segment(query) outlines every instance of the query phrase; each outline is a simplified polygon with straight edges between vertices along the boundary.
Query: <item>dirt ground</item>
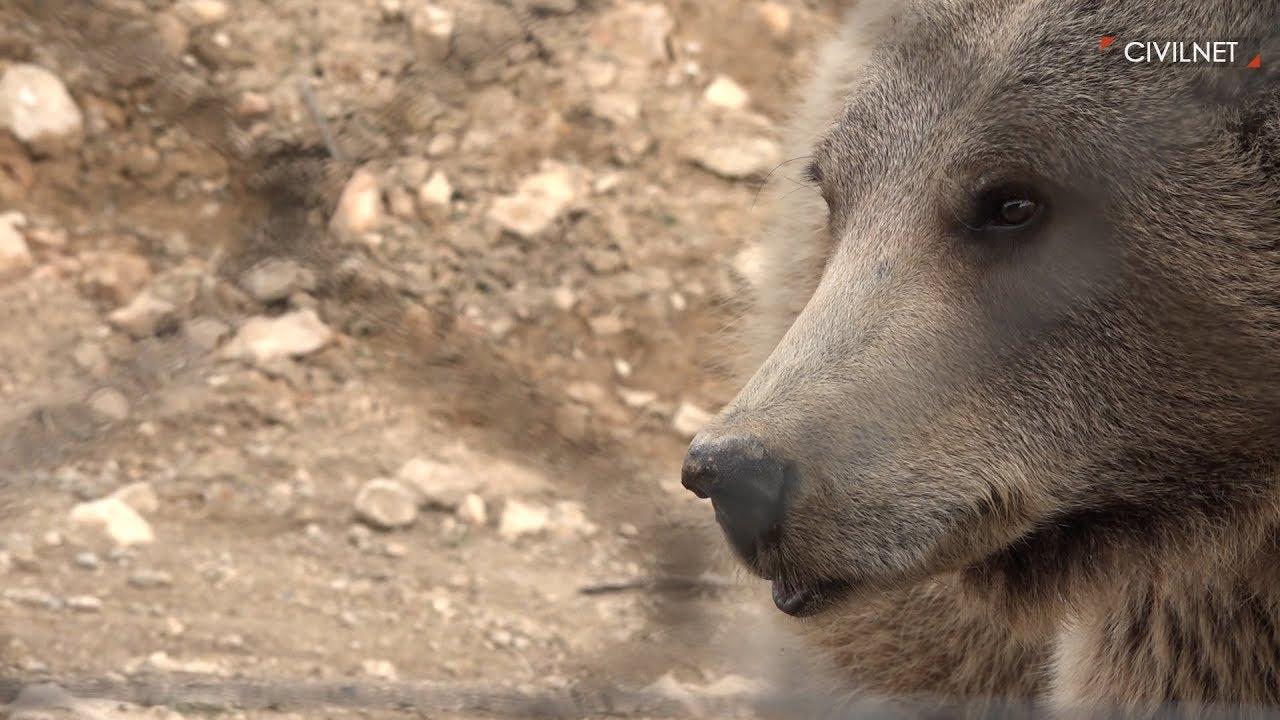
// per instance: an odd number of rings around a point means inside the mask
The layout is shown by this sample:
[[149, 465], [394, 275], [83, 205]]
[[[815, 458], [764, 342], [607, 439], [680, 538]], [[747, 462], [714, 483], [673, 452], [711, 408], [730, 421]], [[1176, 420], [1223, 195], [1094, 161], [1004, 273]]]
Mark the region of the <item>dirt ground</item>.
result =
[[[6, 0], [0, 8], [0, 463], [7, 484], [0, 542], [0, 666], [13, 717], [435, 715], [495, 712], [490, 694], [649, 688], [670, 697], [748, 692], [784, 685], [800, 664], [762, 584], [741, 576], [722, 553], [709, 511], [679, 487], [678, 467], [691, 432], [731, 394], [723, 333], [751, 293], [755, 270], [749, 239], [761, 220], [761, 194], [805, 189], [761, 180], [783, 160], [776, 142], [790, 92], [836, 13], [831, 2], [733, 0], [95, 0]], [[43, 701], [31, 689], [44, 682], [158, 709]], [[3, 107], [31, 101], [50, 129], [38, 137]], [[461, 686], [478, 689], [474, 699], [445, 702]], [[213, 701], [183, 687], [215, 688]]]

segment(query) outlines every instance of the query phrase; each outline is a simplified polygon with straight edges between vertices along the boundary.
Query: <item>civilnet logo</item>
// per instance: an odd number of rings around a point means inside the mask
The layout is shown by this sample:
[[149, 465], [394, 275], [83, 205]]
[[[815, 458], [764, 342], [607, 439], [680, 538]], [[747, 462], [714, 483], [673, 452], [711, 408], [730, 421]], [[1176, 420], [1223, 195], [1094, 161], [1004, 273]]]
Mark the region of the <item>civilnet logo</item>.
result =
[[1252, 51], [1245, 42], [1237, 40], [1199, 41], [1178, 41], [1124, 40], [1114, 35], [1103, 35], [1099, 42], [1099, 53], [1115, 53], [1118, 48], [1126, 61], [1136, 64], [1184, 64], [1213, 65], [1258, 70], [1262, 69], [1262, 55], [1260, 51]]

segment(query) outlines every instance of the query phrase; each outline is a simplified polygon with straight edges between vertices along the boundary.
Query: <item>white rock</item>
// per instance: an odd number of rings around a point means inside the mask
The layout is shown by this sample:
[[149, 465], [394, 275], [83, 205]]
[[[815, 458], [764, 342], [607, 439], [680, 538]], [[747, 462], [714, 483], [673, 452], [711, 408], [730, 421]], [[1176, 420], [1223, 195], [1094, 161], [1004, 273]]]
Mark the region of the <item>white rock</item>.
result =
[[377, 177], [368, 170], [360, 169], [353, 174], [342, 191], [330, 225], [336, 234], [348, 239], [357, 238], [375, 230], [382, 218], [382, 197]]
[[431, 157], [441, 157], [450, 153], [456, 148], [457, 142], [456, 138], [452, 135], [443, 133], [433, 137], [426, 148], [427, 155]]
[[411, 525], [417, 517], [417, 498], [411, 491], [399, 483], [394, 481], [380, 478], [369, 481], [358, 492], [354, 502], [356, 512], [361, 519], [375, 526], [386, 529], [402, 528]]
[[308, 289], [311, 284], [306, 271], [293, 260], [274, 258], [268, 258], [244, 273], [240, 280], [241, 287], [259, 302], [268, 303], [285, 299], [298, 289]]
[[148, 291], [143, 291], [137, 295], [126, 305], [110, 313], [108, 319], [111, 324], [136, 338], [150, 337], [174, 323], [177, 309], [173, 304], [152, 294]]
[[140, 513], [146, 515], [158, 512], [160, 505], [159, 497], [153, 485], [149, 482], [139, 481], [120, 488], [108, 496], [121, 500]]
[[96, 613], [101, 611], [103, 603], [100, 599], [94, 596], [86, 595], [69, 596], [66, 600], [66, 606], [71, 610], [75, 612], [86, 613]]
[[427, 207], [436, 206], [447, 206], [451, 203], [454, 190], [447, 177], [442, 171], [436, 171], [418, 191], [418, 201]]
[[415, 458], [406, 462], [397, 473], [397, 479], [406, 486], [416, 491], [422, 504], [429, 506], [451, 509], [457, 508], [467, 496], [477, 493], [484, 485], [483, 479], [472, 470], [452, 463], [439, 462], [422, 458]]
[[667, 62], [670, 57], [669, 42], [675, 23], [669, 11], [663, 4], [643, 2], [626, 2], [622, 6], [601, 15], [592, 28], [591, 37], [595, 44], [619, 59], [631, 64], [644, 65]]
[[227, 3], [222, 0], [184, 0], [176, 6], [175, 10], [179, 17], [193, 27], [202, 27], [219, 23], [227, 19], [230, 13]]
[[728, 76], [720, 75], [709, 84], [704, 93], [704, 101], [713, 106], [733, 110], [741, 110], [747, 107], [750, 101], [749, 93], [739, 84]]
[[173, 586], [173, 577], [168, 573], [163, 571], [147, 570], [140, 570], [130, 575], [128, 581], [129, 585], [139, 589], [151, 589], [169, 587]]
[[386, 680], [395, 680], [398, 674], [394, 664], [387, 660], [371, 659], [367, 659], [362, 662], [361, 667], [364, 674], [374, 677]]
[[59, 78], [44, 68], [27, 64], [14, 64], [0, 78], [0, 129], [7, 129], [20, 141], [37, 153], [51, 155], [63, 150], [77, 148], [83, 138], [84, 117], [82, 113]]
[[781, 156], [780, 146], [774, 141], [764, 137], [730, 135], [723, 137], [706, 138], [692, 143], [683, 148], [685, 157], [704, 169], [727, 179], [735, 180], [764, 175], [777, 165]]
[[551, 514], [547, 508], [530, 504], [514, 499], [508, 499], [503, 509], [499, 524], [498, 532], [501, 537], [507, 540], [515, 540], [525, 536], [544, 532], [550, 524]]
[[53, 610], [59, 609], [63, 604], [59, 598], [43, 590], [36, 588], [13, 588], [4, 590], [3, 595], [4, 599], [18, 605]]
[[299, 357], [315, 352], [329, 343], [333, 336], [332, 332], [311, 309], [304, 309], [273, 318], [262, 316], [252, 318], [245, 322], [224, 351], [227, 356], [245, 359], [260, 363], [291, 357]]
[[25, 224], [26, 220], [21, 214], [13, 212], [0, 214], [0, 281], [16, 278], [32, 267], [33, 259], [26, 241], [19, 228]]
[[201, 350], [208, 351], [215, 349], [224, 337], [230, 333], [230, 328], [219, 319], [208, 317], [200, 317], [187, 322], [184, 327], [184, 335], [189, 343]]
[[641, 409], [653, 404], [658, 398], [658, 394], [652, 391], [636, 390], [625, 388], [618, 388], [619, 395], [627, 406], [636, 409]]
[[552, 534], [565, 539], [576, 537], [591, 537], [598, 533], [598, 527], [587, 518], [584, 508], [581, 503], [570, 501], [560, 501], [554, 507], [549, 518], [549, 524]]
[[639, 97], [632, 93], [621, 91], [607, 91], [592, 94], [590, 102], [591, 113], [595, 116], [608, 121], [618, 126], [626, 126], [640, 118], [641, 111], [641, 103]]
[[684, 402], [678, 408], [673, 419], [673, 427], [678, 433], [690, 439], [714, 418], [713, 414], [688, 402]]
[[439, 60], [447, 57], [451, 50], [451, 41], [455, 28], [455, 18], [452, 12], [440, 6], [429, 4], [416, 4], [409, 18], [409, 23], [414, 37], [428, 58], [434, 60]]
[[486, 503], [482, 497], [473, 493], [465, 496], [459, 504], [457, 511], [458, 518], [465, 523], [476, 526], [483, 526], [487, 524], [488, 517]]
[[112, 422], [119, 422], [129, 418], [130, 406], [128, 400], [120, 391], [113, 388], [104, 388], [94, 393], [90, 398], [88, 404], [93, 413], [104, 420]]
[[783, 39], [790, 34], [793, 24], [793, 14], [789, 7], [777, 2], [765, 2], [758, 6], [757, 11], [761, 19], [776, 38]]
[[119, 498], [109, 497], [100, 500], [78, 504], [71, 510], [69, 518], [74, 527], [100, 534], [118, 546], [126, 547], [152, 543], [155, 538], [150, 524], [135, 510]]
[[626, 325], [622, 317], [611, 312], [610, 314], [597, 316], [589, 319], [588, 324], [593, 334], [603, 337], [613, 336], [621, 333], [626, 330]]
[[577, 304], [578, 299], [576, 294], [570, 286], [560, 285], [552, 291], [552, 303], [561, 311], [569, 311]]
[[130, 674], [140, 672], [171, 674], [179, 673], [195, 675], [225, 676], [229, 674], [229, 670], [217, 661], [201, 659], [189, 659], [183, 660], [170, 657], [165, 651], [158, 651], [144, 658], [132, 661], [126, 665], [125, 671]]
[[578, 196], [574, 173], [566, 166], [552, 163], [542, 171], [523, 180], [514, 194], [496, 199], [489, 212], [489, 218], [505, 230], [525, 238], [533, 238], [545, 230], [569, 208]]

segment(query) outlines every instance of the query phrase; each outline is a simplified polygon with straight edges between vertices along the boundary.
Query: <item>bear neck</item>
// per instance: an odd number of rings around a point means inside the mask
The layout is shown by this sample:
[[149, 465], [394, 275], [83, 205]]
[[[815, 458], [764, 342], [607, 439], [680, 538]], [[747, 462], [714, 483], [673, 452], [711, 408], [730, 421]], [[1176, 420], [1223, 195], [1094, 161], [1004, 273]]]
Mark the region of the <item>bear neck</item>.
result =
[[1128, 710], [1144, 714], [1155, 711], [1162, 702], [1273, 704], [1280, 700], [1280, 595], [1274, 582], [1260, 582], [1257, 574], [1227, 572], [1223, 575], [1179, 573], [1177, 578], [1134, 578], [1105, 589], [1076, 606], [1066, 619], [1058, 635], [1054, 679], [1054, 703], [1060, 707], [1103, 704], [1123, 698]]

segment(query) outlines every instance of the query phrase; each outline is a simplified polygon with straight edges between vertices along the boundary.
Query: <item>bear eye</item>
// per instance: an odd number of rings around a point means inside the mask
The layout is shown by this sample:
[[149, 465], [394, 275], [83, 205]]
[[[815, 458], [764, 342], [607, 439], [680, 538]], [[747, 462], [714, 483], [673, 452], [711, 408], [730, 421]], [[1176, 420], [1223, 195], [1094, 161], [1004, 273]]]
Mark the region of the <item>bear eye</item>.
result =
[[978, 229], [1012, 229], [1025, 228], [1041, 218], [1045, 210], [1045, 204], [1036, 192], [1028, 188], [1014, 185], [1002, 185], [983, 193], [978, 204], [974, 226]]

